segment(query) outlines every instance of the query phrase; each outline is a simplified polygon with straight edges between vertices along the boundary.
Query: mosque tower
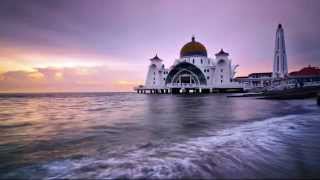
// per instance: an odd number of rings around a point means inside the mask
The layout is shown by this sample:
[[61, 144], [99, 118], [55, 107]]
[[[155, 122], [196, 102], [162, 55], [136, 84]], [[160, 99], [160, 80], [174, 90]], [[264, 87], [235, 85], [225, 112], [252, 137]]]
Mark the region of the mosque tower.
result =
[[288, 74], [288, 68], [286, 52], [284, 35], [284, 31], [281, 24], [279, 24], [276, 32], [275, 47], [274, 57], [273, 70], [273, 78], [283, 78], [287, 76]]
[[160, 86], [164, 84], [164, 81], [161, 80], [165, 77], [163, 77], [163, 72], [165, 71], [164, 66], [162, 62], [163, 60], [159, 58], [157, 54], [156, 53], [155, 57], [151, 58], [146, 80], [145, 85], [147, 87], [155, 87]]

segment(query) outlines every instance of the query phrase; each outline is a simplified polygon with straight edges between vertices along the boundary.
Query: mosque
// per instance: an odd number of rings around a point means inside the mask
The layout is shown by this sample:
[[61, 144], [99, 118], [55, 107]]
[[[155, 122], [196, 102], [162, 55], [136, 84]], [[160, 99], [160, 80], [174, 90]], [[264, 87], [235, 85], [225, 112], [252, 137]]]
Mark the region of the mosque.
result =
[[276, 31], [274, 55], [273, 60], [273, 72], [262, 72], [252, 73], [247, 76], [238, 77], [234, 77], [236, 72], [237, 65], [232, 64], [232, 60], [229, 58], [229, 54], [222, 49], [212, 58], [208, 57], [207, 49], [204, 45], [197, 41], [192, 37], [191, 41], [184, 45], [181, 49], [179, 58], [175, 60], [173, 65], [169, 68], [165, 68], [162, 59], [157, 56], [150, 59], [150, 63], [144, 87], [143, 85], [139, 86], [134, 89], [139, 93], [166, 94], [170, 93], [174, 94], [185, 93], [205, 93], [228, 92], [232, 92], [255, 91], [253, 90], [264, 91], [269, 89], [284, 88], [310, 86], [320, 86], [320, 68], [311, 66], [303, 68], [299, 71], [288, 73], [288, 66], [285, 42], [284, 34], [284, 30], [281, 24], [279, 24]]
[[191, 41], [185, 44], [180, 51], [180, 57], [174, 61], [174, 63], [170, 68], [166, 68], [162, 59], [158, 57], [158, 55], [150, 59], [150, 63], [145, 83], [145, 85], [137, 87], [136, 90], [139, 93], [174, 93], [172, 94], [181, 93], [199, 93], [222, 92], [241, 92], [243, 89], [239, 83], [233, 81], [234, 76], [238, 65], [233, 65], [228, 53], [222, 49], [217, 53], [216, 53], [214, 58], [208, 57], [207, 49], [203, 44], [195, 40], [195, 37], [192, 37]]

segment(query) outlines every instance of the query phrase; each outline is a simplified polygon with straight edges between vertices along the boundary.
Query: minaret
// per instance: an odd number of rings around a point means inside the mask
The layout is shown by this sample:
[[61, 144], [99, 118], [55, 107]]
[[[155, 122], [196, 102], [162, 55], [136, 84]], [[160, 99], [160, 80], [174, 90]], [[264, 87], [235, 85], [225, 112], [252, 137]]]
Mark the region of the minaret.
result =
[[284, 35], [284, 31], [281, 24], [279, 24], [276, 32], [275, 47], [274, 57], [273, 70], [273, 78], [282, 78], [286, 77], [288, 73], [288, 69], [286, 52]]
[[150, 61], [149, 69], [148, 71], [146, 80], [145, 85], [147, 87], [155, 87], [161, 85], [162, 82], [163, 84], [163, 78], [164, 64], [163, 66], [162, 61], [156, 54], [155, 57], [151, 58]]

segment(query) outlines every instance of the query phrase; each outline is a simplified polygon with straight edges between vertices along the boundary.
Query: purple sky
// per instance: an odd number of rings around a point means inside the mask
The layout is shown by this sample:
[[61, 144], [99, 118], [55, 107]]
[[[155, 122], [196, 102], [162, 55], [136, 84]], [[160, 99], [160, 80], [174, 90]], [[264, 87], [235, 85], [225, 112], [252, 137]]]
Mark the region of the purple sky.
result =
[[[143, 82], [145, 77], [150, 58], [156, 53], [163, 59], [166, 66], [170, 66], [179, 55], [180, 48], [191, 39], [192, 34], [207, 47], [208, 55], [212, 57], [221, 47], [229, 52], [234, 64], [239, 64], [238, 75], [245, 75], [252, 72], [272, 71], [272, 67], [275, 32], [278, 23], [282, 23], [285, 31], [289, 71], [311, 64], [316, 66], [320, 66], [320, 0], [254, 0], [210, 1], [164, 0], [159, 1], [125, 0], [31, 0], [26, 1], [18, 0], [0, 0], [0, 69], [3, 73], [20, 70], [17, 68], [4, 67], [5, 61], [12, 61], [15, 67], [29, 66], [29, 68], [50, 68], [54, 60], [56, 64], [62, 64], [59, 68], [63, 68], [63, 64], [67, 63], [68, 59], [51, 57], [71, 57], [81, 62], [78, 66], [84, 66], [91, 63], [97, 66], [105, 66], [114, 72], [123, 67], [119, 76], [123, 75], [122, 79], [116, 76], [113, 80], [131, 82]], [[27, 53], [44, 57], [36, 62], [25, 57]]]

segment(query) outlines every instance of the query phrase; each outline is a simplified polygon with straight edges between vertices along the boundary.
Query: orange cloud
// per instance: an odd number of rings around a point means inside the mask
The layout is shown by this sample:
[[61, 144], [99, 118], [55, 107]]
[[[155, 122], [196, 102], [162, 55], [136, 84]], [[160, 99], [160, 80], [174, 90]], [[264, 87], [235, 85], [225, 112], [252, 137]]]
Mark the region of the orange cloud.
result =
[[11, 71], [4, 73], [0, 74], [0, 91], [4, 92], [11, 91], [20, 91], [24, 92], [29, 91], [99, 91], [132, 91], [133, 87], [138, 84], [141, 84], [139, 77], [135, 76], [136, 72], [131, 71], [126, 71], [112, 70], [104, 66], [100, 66], [98, 67], [83, 67], [61, 68], [36, 68], [33, 72], [23, 71]]
[[68, 49], [68, 52], [62, 50], [46, 49], [38, 49], [36, 52], [34, 49], [26, 48], [19, 48], [3, 46], [0, 45], [0, 91], [71, 91], [132, 91], [132, 89], [138, 82], [142, 80], [145, 72], [140, 70], [139, 65], [135, 64], [131, 64], [112, 57], [77, 51]]
[[85, 52], [77, 50], [71, 50], [69, 49], [65, 51], [64, 50], [50, 49], [41, 49], [33, 50], [35, 49], [26, 48], [8, 47], [0, 43], [0, 73], [8, 71], [17, 71], [21, 70], [26, 71], [33, 71], [33, 68], [43, 68], [52, 67], [57, 68], [88, 67], [105, 66], [112, 67], [112, 69], [127, 69], [132, 68], [132, 65], [125, 61], [117, 58], [104, 55], [95, 54], [90, 52]]

